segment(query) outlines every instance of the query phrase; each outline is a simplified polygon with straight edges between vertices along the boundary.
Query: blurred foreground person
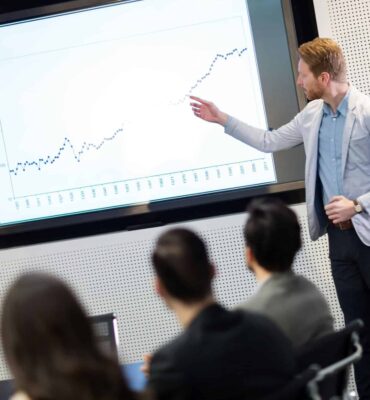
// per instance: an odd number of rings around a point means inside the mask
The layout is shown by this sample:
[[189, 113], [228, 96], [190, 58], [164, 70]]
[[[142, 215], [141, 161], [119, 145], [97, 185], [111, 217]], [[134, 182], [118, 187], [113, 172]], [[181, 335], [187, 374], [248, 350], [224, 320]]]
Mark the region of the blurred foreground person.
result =
[[201, 239], [191, 231], [183, 229], [173, 229], [161, 235], [158, 240], [152, 258], [156, 276], [156, 290], [166, 304], [176, 315], [184, 329], [183, 333], [154, 353], [149, 366], [149, 385], [158, 400], [172, 399], [197, 400], [202, 399], [243, 400], [250, 399], [257, 400], [283, 386], [292, 378], [294, 371], [293, 351], [289, 341], [273, 322], [262, 316], [241, 311], [228, 311], [216, 302], [212, 293], [211, 286], [214, 270], [208, 258], [205, 246]]
[[2, 341], [6, 359], [14, 379], [16, 393], [11, 400], [132, 400], [134, 397], [126, 384], [117, 361], [110, 358], [101, 351], [94, 336], [90, 322], [78, 301], [68, 287], [58, 279], [45, 274], [30, 273], [22, 276], [15, 281], [6, 294], [2, 312]]
[[300, 227], [296, 214], [281, 201], [276, 198], [255, 199], [248, 208], [249, 215], [244, 230], [244, 236], [246, 247], [246, 258], [248, 267], [254, 272], [259, 285], [257, 292], [239, 307], [243, 309], [260, 313], [272, 319], [292, 341], [294, 347], [299, 347], [305, 344], [333, 331], [333, 319], [330, 313], [329, 307], [324, 297], [315, 285], [304, 277], [294, 273], [292, 269], [293, 260], [301, 246]]

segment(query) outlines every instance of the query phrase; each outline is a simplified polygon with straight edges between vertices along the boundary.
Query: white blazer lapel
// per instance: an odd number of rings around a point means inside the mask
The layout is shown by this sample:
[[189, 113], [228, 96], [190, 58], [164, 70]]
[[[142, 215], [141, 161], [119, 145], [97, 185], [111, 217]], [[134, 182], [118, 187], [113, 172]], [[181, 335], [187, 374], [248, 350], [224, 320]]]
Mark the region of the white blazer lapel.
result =
[[343, 177], [348, 155], [349, 144], [356, 118], [356, 116], [354, 112], [355, 106], [352, 101], [354, 96], [350, 96], [350, 102], [344, 126], [343, 134], [342, 151], [342, 162], [341, 169], [342, 179]]
[[311, 120], [310, 129], [307, 129], [305, 137], [306, 161], [305, 181], [306, 191], [306, 196], [307, 212], [310, 235], [314, 240], [319, 237], [321, 227], [316, 213], [315, 206], [317, 175], [318, 153], [318, 141], [323, 112], [323, 105], [319, 108], [316, 114]]
[[[314, 181], [309, 186], [314, 189], [316, 182], [317, 165], [318, 155], [318, 144], [319, 132], [321, 124], [323, 112], [322, 107], [315, 117], [312, 121], [311, 128], [307, 135], [306, 148], [307, 168], [306, 173], [306, 181], [309, 179]], [[306, 182], [306, 188], [307, 184], [310, 182]]]

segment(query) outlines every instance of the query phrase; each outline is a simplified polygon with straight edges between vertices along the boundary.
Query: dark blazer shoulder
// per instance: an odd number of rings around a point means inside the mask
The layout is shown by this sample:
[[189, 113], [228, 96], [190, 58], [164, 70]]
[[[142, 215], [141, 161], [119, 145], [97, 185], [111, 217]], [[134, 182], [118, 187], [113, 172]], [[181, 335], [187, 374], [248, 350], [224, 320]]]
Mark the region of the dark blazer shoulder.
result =
[[[198, 315], [181, 335], [164, 346], [155, 353], [152, 360], [149, 384], [155, 391], [158, 399], [170, 399], [174, 393], [186, 393], [187, 398], [192, 399], [199, 398], [200, 394], [204, 395], [206, 399], [214, 399], [215, 393], [223, 398], [228, 398], [225, 393], [243, 394], [238, 399], [246, 399], [246, 393], [250, 394], [251, 398], [257, 393], [265, 393], [271, 388], [276, 387], [292, 376], [294, 369], [293, 349], [289, 341], [274, 323], [263, 316], [249, 312], [239, 311], [229, 311], [218, 305], [214, 305], [205, 310]], [[258, 378], [263, 376], [263, 382]]]

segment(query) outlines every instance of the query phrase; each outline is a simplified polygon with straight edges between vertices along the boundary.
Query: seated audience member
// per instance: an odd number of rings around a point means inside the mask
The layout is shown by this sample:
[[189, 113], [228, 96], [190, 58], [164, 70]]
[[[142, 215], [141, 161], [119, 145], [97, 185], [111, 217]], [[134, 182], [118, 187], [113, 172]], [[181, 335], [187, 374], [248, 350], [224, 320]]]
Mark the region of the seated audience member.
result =
[[293, 350], [289, 341], [275, 325], [265, 317], [241, 311], [228, 311], [215, 302], [211, 288], [214, 271], [207, 255], [205, 246], [201, 239], [192, 232], [184, 229], [173, 229], [160, 236], [152, 256], [156, 277], [156, 290], [166, 304], [176, 315], [184, 329], [183, 333], [154, 353], [149, 369], [149, 388], [158, 400], [169, 399], [219, 399], [249, 399], [258, 400], [263, 395], [270, 394], [290, 380], [294, 372]]
[[244, 230], [244, 235], [246, 246], [246, 258], [248, 267], [254, 272], [259, 285], [257, 293], [238, 307], [242, 309], [261, 313], [271, 318], [291, 340], [294, 347], [298, 347], [325, 334], [330, 333], [333, 329], [333, 320], [326, 300], [314, 284], [302, 276], [296, 275], [292, 270], [293, 259], [301, 246], [300, 227], [296, 214], [279, 200], [275, 199], [258, 199], [253, 201], [248, 209], [249, 215]]
[[41, 399], [56, 400], [132, 400], [133, 396], [127, 386], [117, 362], [104, 354], [99, 348], [88, 319], [73, 293], [58, 279], [45, 274], [31, 273], [19, 277], [6, 294], [2, 311], [2, 340], [5, 356], [13, 377], [17, 392], [11, 400], [37, 400]]

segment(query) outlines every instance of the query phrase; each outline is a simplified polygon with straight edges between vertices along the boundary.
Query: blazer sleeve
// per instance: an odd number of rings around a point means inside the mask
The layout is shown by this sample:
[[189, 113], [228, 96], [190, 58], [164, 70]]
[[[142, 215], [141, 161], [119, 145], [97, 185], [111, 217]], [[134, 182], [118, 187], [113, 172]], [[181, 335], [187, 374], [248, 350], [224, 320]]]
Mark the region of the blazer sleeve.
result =
[[265, 130], [253, 127], [229, 115], [225, 128], [225, 133], [263, 152], [273, 152], [285, 149], [291, 148], [302, 143], [303, 141], [301, 129], [300, 129], [303, 110], [301, 113], [297, 114], [293, 120], [276, 130]]
[[169, 352], [161, 350], [154, 355], [151, 362], [149, 379], [148, 380], [148, 392], [153, 394], [155, 400], [186, 400], [186, 387], [184, 374], [175, 363]]
[[370, 214], [370, 192], [368, 192], [364, 194], [360, 196], [359, 196], [357, 200], [359, 201], [365, 210], [367, 214]]
[[[367, 97], [366, 107], [363, 108], [364, 116], [364, 124], [366, 127], [367, 131], [370, 137], [370, 101]], [[370, 192], [367, 192], [362, 195], [357, 199], [365, 209], [367, 214], [370, 215]]]

